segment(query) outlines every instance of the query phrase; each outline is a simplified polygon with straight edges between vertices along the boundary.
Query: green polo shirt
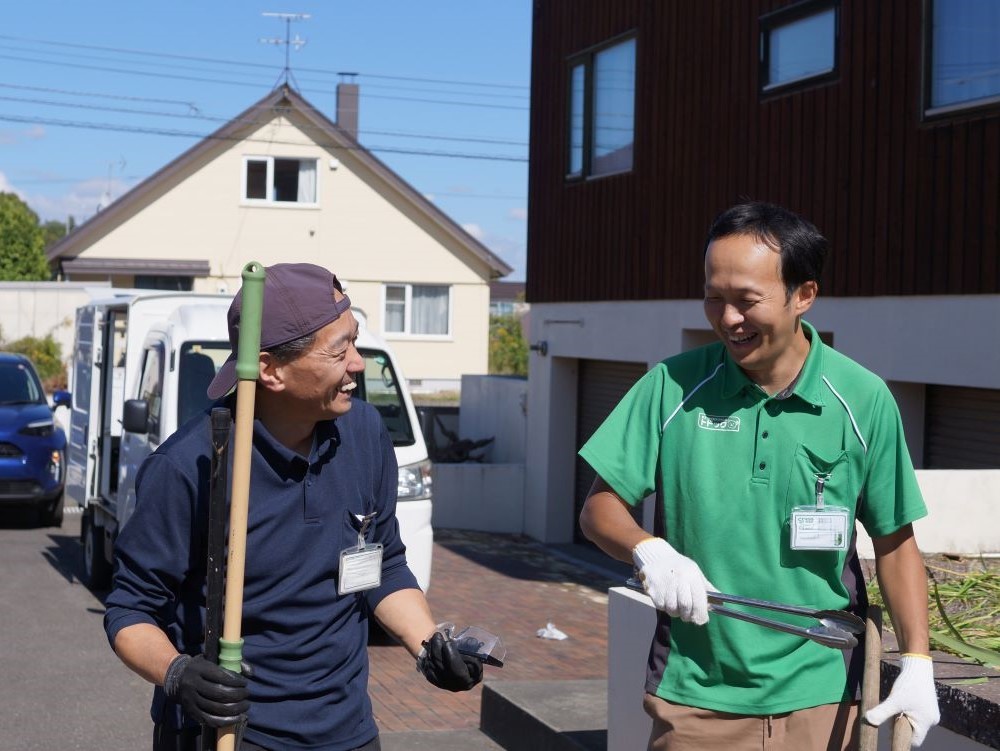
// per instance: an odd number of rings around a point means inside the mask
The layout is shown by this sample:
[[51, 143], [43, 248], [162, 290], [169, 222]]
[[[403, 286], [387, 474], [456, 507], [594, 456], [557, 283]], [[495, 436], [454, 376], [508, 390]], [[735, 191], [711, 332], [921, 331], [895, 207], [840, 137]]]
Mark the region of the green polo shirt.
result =
[[[816, 475], [825, 475], [824, 504], [848, 509], [850, 534], [857, 518], [872, 537], [884, 536], [927, 514], [906, 447], [896, 402], [882, 379], [822, 343], [811, 324], [802, 322], [811, 348], [792, 393], [770, 397], [733, 362], [721, 342], [665, 359], [638, 381], [579, 453], [626, 502], [635, 505], [655, 491], [666, 539], [681, 553], [694, 559], [719, 591], [755, 598], [828, 609], [863, 609], [867, 603], [853, 536], [846, 551], [791, 550], [789, 524], [792, 508], [816, 503]], [[742, 714], [773, 714], [837, 702], [856, 695], [863, 650], [844, 653], [795, 636], [713, 614], [705, 627], [673, 620], [660, 612], [650, 657], [646, 691], [676, 703]], [[804, 625], [812, 622], [759, 610], [751, 612]]]

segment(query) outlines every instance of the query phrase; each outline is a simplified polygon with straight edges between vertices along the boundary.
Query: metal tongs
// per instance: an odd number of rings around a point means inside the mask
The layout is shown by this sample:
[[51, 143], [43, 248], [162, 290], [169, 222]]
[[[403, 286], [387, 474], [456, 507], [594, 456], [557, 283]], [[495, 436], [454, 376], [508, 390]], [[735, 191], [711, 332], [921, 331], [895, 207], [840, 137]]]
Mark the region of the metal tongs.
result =
[[[803, 637], [828, 647], [838, 649], [850, 649], [858, 645], [856, 634], [864, 633], [865, 627], [864, 621], [855, 614], [842, 610], [819, 610], [811, 608], [748, 598], [716, 592], [708, 592], [710, 612]], [[816, 619], [820, 624], [811, 626], [800, 626], [725, 607], [725, 603], [742, 605], [760, 609], [791, 614]], [[638, 591], [645, 591], [642, 583], [636, 578], [629, 578], [625, 585]]]
[[[842, 610], [818, 610], [806, 607], [790, 605], [714, 592], [708, 592], [709, 611], [715, 613], [803, 637], [828, 647], [838, 649], [849, 649], [857, 646], [858, 642], [856, 635], [863, 633], [865, 629], [864, 621], [855, 614]], [[738, 604], [771, 611], [787, 613], [816, 619], [820, 624], [807, 627], [799, 626], [728, 608], [723, 603]]]

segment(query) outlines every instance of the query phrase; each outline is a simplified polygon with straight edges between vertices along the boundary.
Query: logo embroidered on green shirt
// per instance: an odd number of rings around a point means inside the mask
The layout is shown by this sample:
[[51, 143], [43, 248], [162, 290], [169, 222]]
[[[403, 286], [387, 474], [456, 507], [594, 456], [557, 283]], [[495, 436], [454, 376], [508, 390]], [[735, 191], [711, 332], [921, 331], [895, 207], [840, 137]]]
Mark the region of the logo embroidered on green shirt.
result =
[[740, 429], [740, 418], [731, 416], [711, 416], [701, 412], [698, 417], [698, 427], [707, 430], [738, 432]]

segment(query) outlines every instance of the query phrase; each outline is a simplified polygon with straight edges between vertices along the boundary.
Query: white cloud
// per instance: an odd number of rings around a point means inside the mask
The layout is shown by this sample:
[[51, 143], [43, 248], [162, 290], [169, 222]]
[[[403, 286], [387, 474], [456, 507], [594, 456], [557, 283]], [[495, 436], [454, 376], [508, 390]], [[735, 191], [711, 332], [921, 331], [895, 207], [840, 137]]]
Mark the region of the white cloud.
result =
[[46, 132], [43, 126], [35, 125], [23, 130], [0, 130], [0, 145], [12, 145], [24, 140], [40, 140], [46, 136]]
[[[68, 216], [73, 216], [78, 224], [92, 217], [96, 212], [108, 187], [107, 179], [96, 177], [90, 180], [75, 184], [68, 192], [60, 195], [35, 195], [24, 198], [43, 221], [53, 220], [66, 221]], [[125, 182], [113, 180], [111, 186], [111, 193], [113, 200], [121, 197], [129, 187]]]
[[507, 215], [509, 219], [520, 221], [526, 221], [527, 217], [527, 209], [524, 207], [514, 207], [509, 210]]
[[473, 237], [481, 242], [482, 242], [485, 236], [485, 232], [479, 224], [475, 223], [465, 223], [461, 225], [464, 230]]
[[[16, 192], [13, 187], [9, 182], [4, 174], [0, 171], [0, 192]], [[1, 139], [0, 143], [4, 143]]]

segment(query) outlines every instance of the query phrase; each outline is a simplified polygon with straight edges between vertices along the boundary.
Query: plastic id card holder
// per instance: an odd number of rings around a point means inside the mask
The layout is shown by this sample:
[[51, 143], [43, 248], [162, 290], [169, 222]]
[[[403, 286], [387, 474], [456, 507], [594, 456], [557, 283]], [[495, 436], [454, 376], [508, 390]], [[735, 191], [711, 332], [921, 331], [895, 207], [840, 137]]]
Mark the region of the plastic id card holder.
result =
[[372, 589], [379, 586], [381, 581], [383, 548], [381, 544], [368, 544], [362, 546], [349, 548], [341, 551], [338, 581], [338, 594], [342, 595]]
[[790, 524], [791, 537], [789, 546], [794, 550], [846, 550], [849, 538], [848, 529], [850, 517], [847, 509], [830, 506], [799, 506], [792, 509]]

